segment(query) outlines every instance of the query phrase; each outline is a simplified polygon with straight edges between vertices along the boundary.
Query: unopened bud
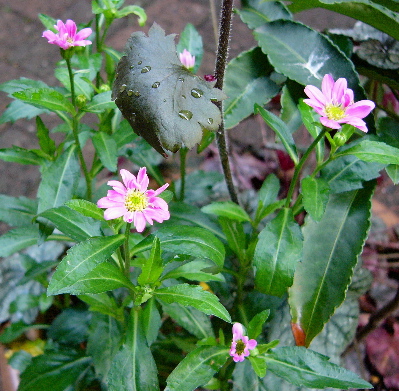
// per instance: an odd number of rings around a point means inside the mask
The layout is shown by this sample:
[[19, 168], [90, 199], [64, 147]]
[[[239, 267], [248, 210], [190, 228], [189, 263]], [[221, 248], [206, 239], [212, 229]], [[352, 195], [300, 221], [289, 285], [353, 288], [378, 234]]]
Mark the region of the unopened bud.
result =
[[99, 87], [99, 91], [100, 93], [110, 91], [110, 86], [107, 84], [103, 84]]
[[84, 108], [82, 107], [86, 106], [87, 100], [86, 96], [82, 94], [80, 94], [76, 96], [76, 104], [78, 108]]
[[334, 136], [333, 138], [334, 144], [335, 142], [336, 147], [340, 147], [344, 145], [346, 143], [347, 139], [347, 138], [345, 134], [341, 132], [337, 132]]

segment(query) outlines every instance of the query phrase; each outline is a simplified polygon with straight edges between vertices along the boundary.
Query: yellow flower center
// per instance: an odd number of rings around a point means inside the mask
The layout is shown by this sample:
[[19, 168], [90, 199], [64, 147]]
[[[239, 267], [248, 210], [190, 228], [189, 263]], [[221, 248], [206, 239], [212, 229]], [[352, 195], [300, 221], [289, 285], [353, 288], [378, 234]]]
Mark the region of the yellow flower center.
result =
[[330, 120], [334, 120], [337, 121], [345, 117], [345, 110], [340, 106], [328, 105], [325, 107], [325, 111], [327, 116]]
[[236, 354], [241, 355], [244, 351], [246, 345], [245, 344], [242, 340], [238, 340], [236, 343]]
[[126, 208], [129, 212], [142, 211], [146, 209], [148, 205], [147, 197], [146, 197], [145, 193], [142, 192], [136, 189], [131, 189], [133, 190], [129, 190], [125, 197], [125, 201], [124, 203]]

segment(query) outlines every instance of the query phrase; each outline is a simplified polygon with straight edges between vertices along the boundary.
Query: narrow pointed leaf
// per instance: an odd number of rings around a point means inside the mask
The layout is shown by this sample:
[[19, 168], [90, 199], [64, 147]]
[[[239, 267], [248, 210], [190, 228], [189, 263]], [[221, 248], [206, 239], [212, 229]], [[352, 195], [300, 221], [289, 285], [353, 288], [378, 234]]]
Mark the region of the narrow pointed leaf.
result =
[[117, 169], [117, 161], [118, 157], [117, 152], [117, 146], [115, 141], [112, 136], [109, 135], [104, 132], [97, 132], [92, 138], [92, 142], [101, 161], [105, 168], [114, 173]]
[[302, 192], [303, 198], [303, 204], [305, 209], [315, 221], [319, 221], [323, 215], [325, 208], [327, 204], [330, 192], [330, 188], [327, 181], [321, 178], [313, 178], [309, 176], [301, 181]]
[[157, 306], [154, 296], [147, 301], [141, 317], [142, 324], [143, 330], [146, 336], [148, 346], [151, 346], [153, 342], [157, 339], [159, 330], [162, 324], [162, 320], [159, 312]]
[[298, 325], [305, 332], [305, 346], [309, 346], [310, 342], [321, 331], [336, 309], [343, 301], [359, 255], [362, 249], [370, 224], [370, 214], [371, 206], [370, 201], [374, 186], [369, 182], [364, 189], [337, 194], [331, 196], [322, 219], [318, 223], [308, 218], [303, 229], [304, 239], [303, 261], [298, 264], [294, 278], [294, 282], [289, 291], [289, 300], [293, 323]]
[[6, 223], [11, 226], [21, 226], [25, 227], [31, 224], [33, 218], [36, 214], [37, 208], [37, 201], [35, 200], [24, 197], [13, 197], [2, 194], [0, 197], [0, 220]]
[[65, 205], [70, 208], [74, 210], [87, 217], [91, 217], [92, 218], [100, 221], [104, 221], [104, 211], [95, 205], [95, 204], [83, 199], [73, 199], [66, 202]]
[[200, 346], [186, 356], [172, 372], [167, 379], [167, 386], [164, 391], [191, 391], [206, 384], [227, 360], [229, 356], [228, 353], [228, 348], [220, 346]]
[[199, 286], [184, 284], [180, 284], [169, 287], [157, 289], [154, 293], [154, 296], [158, 299], [166, 303], [178, 303], [184, 306], [191, 306], [209, 315], [214, 315], [227, 322], [231, 321], [230, 315], [220, 302], [217, 296], [207, 291], [205, 291]]
[[215, 202], [207, 205], [201, 208], [204, 213], [213, 214], [231, 219], [239, 222], [248, 221], [252, 221], [247, 213], [242, 207], [235, 203], [230, 201], [221, 201], [219, 202]]
[[13, 254], [18, 251], [38, 243], [39, 235], [39, 231], [37, 226], [29, 226], [27, 227], [21, 227], [13, 229], [7, 232], [0, 237], [0, 257], [6, 257]]
[[63, 259], [53, 275], [48, 288], [48, 294], [51, 295], [69, 292], [69, 287], [77, 282], [99, 264], [106, 261], [123, 242], [125, 235], [114, 235], [114, 236], [90, 238], [74, 246], [68, 250], [67, 255]]
[[17, 163], [21, 164], [36, 165], [41, 165], [45, 161], [42, 157], [31, 151], [21, 147], [13, 146], [12, 148], [8, 148], [0, 149], [0, 159], [4, 161]]
[[294, 219], [290, 209], [284, 208], [279, 213], [273, 220], [269, 222], [259, 235], [258, 242], [256, 246], [254, 255], [255, 283], [257, 288], [260, 292], [277, 296], [283, 295], [292, 284], [295, 269], [302, 256], [302, 248], [303, 242], [301, 231]]
[[142, 271], [138, 278], [138, 283], [142, 286], [154, 283], [159, 280], [160, 275], [162, 274], [163, 268], [163, 264], [161, 256], [160, 243], [159, 239], [155, 236], [153, 243], [150, 256], [146, 261], [144, 265], [142, 265]]
[[295, 164], [296, 165], [299, 160], [297, 155], [295, 143], [291, 134], [286, 124], [278, 117], [272, 113], [266, 110], [262, 107], [256, 104], [255, 105], [255, 113], [259, 113], [267, 124], [268, 124], [279, 137], [287, 152]]

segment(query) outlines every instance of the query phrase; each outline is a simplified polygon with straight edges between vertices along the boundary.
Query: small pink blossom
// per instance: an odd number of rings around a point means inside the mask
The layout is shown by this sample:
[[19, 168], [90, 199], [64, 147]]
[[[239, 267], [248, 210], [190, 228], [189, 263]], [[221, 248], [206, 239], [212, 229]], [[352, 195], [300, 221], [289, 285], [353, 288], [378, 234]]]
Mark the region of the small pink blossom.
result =
[[205, 76], [204, 74], [204, 80], [210, 82], [216, 81], [216, 77], [214, 75], [210, 74], [206, 74]]
[[234, 362], [240, 362], [244, 361], [245, 357], [249, 356], [250, 352], [248, 351], [254, 349], [257, 345], [257, 341], [253, 339], [248, 340], [248, 336], [244, 336], [244, 330], [243, 325], [237, 322], [232, 326], [233, 338], [229, 354], [233, 357]]
[[138, 232], [143, 232], [147, 222], [152, 225], [154, 220], [160, 223], [170, 218], [170, 214], [168, 210], [168, 205], [161, 197], [156, 197], [167, 188], [168, 184], [162, 186], [156, 190], [147, 190], [149, 184], [149, 180], [145, 167], [139, 169], [137, 177], [125, 169], [119, 170], [123, 183], [115, 180], [108, 181], [108, 185], [113, 187], [113, 190], [109, 190], [107, 196], [98, 200], [97, 206], [101, 208], [105, 208], [104, 217], [108, 221], [123, 216], [124, 221], [131, 223], [132, 222]]
[[179, 54], [179, 56], [180, 60], [184, 67], [190, 70], [194, 67], [195, 63], [195, 56], [192, 56], [190, 52], [185, 49], [184, 49], [182, 53]]
[[92, 44], [92, 42], [85, 39], [92, 34], [92, 28], [85, 28], [77, 33], [77, 27], [75, 22], [69, 19], [68, 19], [65, 24], [59, 19], [54, 27], [58, 32], [57, 34], [50, 30], [44, 31], [42, 37], [46, 38], [50, 44], [54, 44], [65, 50], [75, 46], [84, 46]]
[[322, 81], [322, 87], [321, 91], [316, 87], [311, 85], [307, 85], [304, 90], [306, 94], [310, 99], [305, 99], [304, 102], [313, 108], [317, 113], [321, 115], [320, 122], [326, 127], [334, 129], [340, 129], [342, 124], [349, 124], [365, 132], [369, 131], [368, 130], [365, 123], [362, 119], [368, 115], [375, 107], [374, 101], [366, 100], [362, 100], [354, 103], [354, 94], [352, 90], [347, 87], [347, 79], [341, 78], [334, 82], [332, 75], [326, 74]]

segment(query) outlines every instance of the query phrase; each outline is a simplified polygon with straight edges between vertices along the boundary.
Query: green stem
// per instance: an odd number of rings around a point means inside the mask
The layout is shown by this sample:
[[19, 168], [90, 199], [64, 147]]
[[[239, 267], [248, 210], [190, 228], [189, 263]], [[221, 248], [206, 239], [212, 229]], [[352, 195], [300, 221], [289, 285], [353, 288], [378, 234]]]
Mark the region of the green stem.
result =
[[183, 146], [180, 150], [180, 175], [181, 179], [180, 194], [180, 201], [184, 201], [185, 191], [186, 168], [186, 162], [187, 158], [188, 148], [184, 147]]
[[328, 131], [330, 129], [324, 128], [318, 135], [303, 155], [295, 169], [294, 174], [287, 194], [285, 206], [287, 208], [291, 207], [290, 206], [292, 197], [298, 180], [300, 175], [301, 170], [311, 153], [316, 146], [325, 135]]
[[125, 267], [125, 274], [128, 279], [130, 276], [130, 257], [129, 242], [129, 238], [131, 226], [131, 223], [126, 223], [125, 236], [124, 247]]
[[[78, 130], [78, 114], [75, 113], [72, 120], [72, 129], [73, 135], [77, 149], [78, 157], [85, 177], [87, 189], [86, 194], [87, 198], [90, 202], [92, 197], [91, 182], [91, 177], [87, 168], [86, 162], [85, 162], [82, 150], [79, 139]], [[71, 65], [71, 62], [69, 58], [66, 58], [66, 62], [70, 81], [71, 91], [71, 97], [72, 103], [76, 110], [76, 101], [74, 81], [74, 77]]]
[[[222, 90], [227, 59], [231, 26], [233, 4], [234, 0], [223, 0], [220, 25], [219, 39], [215, 69], [215, 76], [217, 80], [214, 87]], [[222, 116], [222, 121], [216, 136], [218, 148], [225, 179], [227, 185], [231, 200], [239, 205], [238, 196], [233, 181], [230, 165], [227, 144], [227, 139], [224, 126], [223, 115]], [[222, 102], [216, 102], [217, 107], [223, 112], [223, 106]]]

